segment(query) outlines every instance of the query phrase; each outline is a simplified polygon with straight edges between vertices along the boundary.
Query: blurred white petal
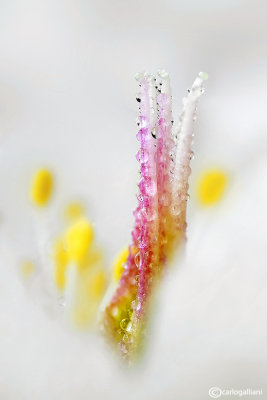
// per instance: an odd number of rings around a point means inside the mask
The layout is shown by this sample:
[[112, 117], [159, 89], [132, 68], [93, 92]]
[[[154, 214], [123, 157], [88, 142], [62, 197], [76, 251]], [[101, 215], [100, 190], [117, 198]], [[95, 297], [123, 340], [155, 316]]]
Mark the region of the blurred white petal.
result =
[[[155, 1], [142, 2], [64, 1], [3, 0], [1, 4], [0, 67], [0, 282], [0, 393], [4, 400], [109, 398], [146, 399], [184, 399], [207, 398], [210, 386], [242, 388], [264, 388], [266, 364], [266, 269], [265, 254], [267, 146], [266, 135], [266, 5], [265, 1], [225, 2], [219, 10], [213, 5], [193, 8], [193, 2], [182, 3]], [[210, 77], [205, 98], [200, 107], [194, 146], [195, 159], [192, 165], [191, 189], [192, 195], [189, 204], [188, 241], [185, 259], [170, 271], [160, 295], [150, 333], [152, 339], [143, 365], [128, 373], [123, 372], [93, 333], [79, 334], [67, 329], [53, 311], [53, 299], [23, 284], [18, 273], [18, 262], [23, 257], [38, 259], [38, 249], [34, 241], [35, 223], [28, 197], [29, 178], [34, 170], [44, 164], [53, 169], [56, 177], [56, 191], [50, 209], [49, 232], [53, 235], [60, 230], [58, 216], [67, 200], [77, 196], [87, 203], [88, 212], [96, 226], [97, 234], [111, 259], [128, 241], [133, 220], [131, 211], [135, 206], [137, 164], [134, 155], [138, 145], [136, 141], [135, 72], [143, 69], [156, 70], [162, 67], [170, 72], [177, 113], [181, 107], [179, 102], [198, 70], [208, 71]], [[194, 201], [193, 188], [199, 172], [215, 163], [229, 171], [231, 178], [226, 195], [220, 205], [213, 209], [202, 210]]]

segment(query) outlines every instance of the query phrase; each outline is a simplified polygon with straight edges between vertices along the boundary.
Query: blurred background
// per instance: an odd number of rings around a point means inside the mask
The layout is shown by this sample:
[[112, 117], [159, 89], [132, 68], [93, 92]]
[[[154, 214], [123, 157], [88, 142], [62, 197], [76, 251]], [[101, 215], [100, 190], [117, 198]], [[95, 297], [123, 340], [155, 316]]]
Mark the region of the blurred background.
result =
[[[267, 142], [266, 135], [267, 73], [266, 28], [267, 5], [264, 0], [199, 1], [195, 0], [64, 0], [0, 0], [0, 314], [0, 398], [4, 400], [53, 399], [99, 399], [123, 397], [145, 399], [208, 399], [209, 387], [264, 389], [266, 364], [266, 299], [266, 204]], [[107, 270], [118, 251], [129, 243], [136, 197], [138, 165], [135, 158], [137, 148], [136, 127], [137, 108], [135, 99], [138, 87], [134, 77], [137, 71], [157, 72], [162, 67], [169, 72], [172, 86], [174, 119], [178, 119], [183, 99], [199, 71], [206, 71], [209, 75], [205, 93], [198, 108], [198, 119], [196, 123], [188, 215], [188, 242], [185, 260], [178, 262], [171, 278], [166, 280], [151, 331], [151, 343], [143, 364], [130, 373], [121, 370], [92, 333], [77, 333], [57, 323], [57, 315], [51, 311], [54, 299], [41, 307], [42, 297], [50, 296], [24, 283], [18, 271], [22, 259], [33, 259], [38, 268], [40, 240], [47, 254], [50, 243], [63, 230], [62, 211], [69, 202], [78, 201], [83, 204], [94, 227], [97, 240], [105, 251]], [[55, 182], [49, 210], [44, 213], [35, 210], [29, 199], [31, 179], [36, 170], [45, 167], [52, 170]], [[219, 169], [227, 178], [227, 184], [219, 203], [207, 208], [198, 200], [197, 187], [201, 174], [214, 168]], [[48, 238], [38, 238], [40, 226], [45, 227]]]

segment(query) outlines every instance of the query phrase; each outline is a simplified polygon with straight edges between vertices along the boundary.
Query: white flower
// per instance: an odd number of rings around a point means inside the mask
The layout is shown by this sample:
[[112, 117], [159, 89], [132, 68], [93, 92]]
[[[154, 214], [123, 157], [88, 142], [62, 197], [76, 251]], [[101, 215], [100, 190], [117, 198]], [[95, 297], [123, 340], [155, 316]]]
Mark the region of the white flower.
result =
[[[118, 398], [162, 400], [208, 398], [208, 388], [215, 386], [223, 388], [265, 388], [266, 352], [266, 221], [266, 126], [265, 107], [266, 101], [265, 2], [249, 2], [223, 10], [193, 12], [178, 10], [167, 2], [115, 2], [111, 4], [102, 1], [53, 3], [42, 1], [14, 3], [6, 0], [2, 2], [0, 46], [1, 53], [0, 76], [0, 218], [0, 392], [4, 400], [53, 399], [114, 399]], [[77, 197], [88, 203], [88, 213], [94, 223], [97, 236], [111, 259], [128, 241], [133, 219], [130, 212], [135, 206], [136, 180], [135, 99], [134, 72], [146, 68], [157, 70], [161, 66], [170, 71], [176, 100], [184, 94], [198, 69], [208, 70], [210, 78], [207, 93], [200, 107], [194, 146], [188, 220], [188, 242], [185, 256], [170, 272], [160, 296], [151, 328], [151, 340], [143, 363], [133, 371], [123, 372], [93, 333], [77, 333], [67, 328], [53, 312], [53, 299], [25, 286], [18, 272], [20, 261], [26, 257], [38, 260], [38, 249], [36, 243], [36, 222], [28, 196], [30, 177], [37, 167], [47, 165], [55, 171], [56, 191], [51, 203], [49, 227], [52, 237], [59, 232], [58, 218], [65, 203]], [[212, 208], [203, 208], [197, 203], [194, 190], [199, 174], [213, 166], [221, 168], [230, 175], [223, 200]], [[174, 109], [181, 109], [179, 102]]]

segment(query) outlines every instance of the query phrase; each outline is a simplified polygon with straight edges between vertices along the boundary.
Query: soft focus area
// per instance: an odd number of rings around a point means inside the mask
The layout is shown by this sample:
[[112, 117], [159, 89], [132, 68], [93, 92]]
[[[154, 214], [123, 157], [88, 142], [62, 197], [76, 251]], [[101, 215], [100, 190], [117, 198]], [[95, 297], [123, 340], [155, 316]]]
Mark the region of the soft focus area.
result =
[[[81, 400], [85, 399], [202, 400], [213, 398], [235, 398], [241, 395], [209, 392], [211, 388], [243, 390], [262, 390], [260, 394], [244, 394], [245, 399], [267, 398], [266, 372], [267, 300], [266, 239], [267, 213], [267, 130], [266, 109], [267, 99], [266, 2], [262, 0], [229, 0], [225, 1], [169, 0], [0, 0], [0, 400]], [[136, 202], [138, 167], [135, 155], [138, 148], [136, 118], [139, 112], [136, 97], [139, 88], [134, 76], [139, 71], [157, 72], [161, 67], [169, 72], [172, 87], [174, 119], [177, 123], [183, 100], [200, 70], [210, 74], [197, 113], [189, 189], [187, 243], [184, 255], [177, 258], [169, 270], [156, 300], [143, 359], [130, 369], [120, 364], [97, 333], [97, 317], [108, 287], [114, 288], [125, 256], [125, 247], [129, 244]], [[78, 265], [77, 283], [80, 295], [73, 306], [72, 267], [66, 272], [67, 263]], [[68, 246], [67, 260], [61, 250], [62, 243]], [[66, 290], [66, 298], [61, 296], [62, 289]]]

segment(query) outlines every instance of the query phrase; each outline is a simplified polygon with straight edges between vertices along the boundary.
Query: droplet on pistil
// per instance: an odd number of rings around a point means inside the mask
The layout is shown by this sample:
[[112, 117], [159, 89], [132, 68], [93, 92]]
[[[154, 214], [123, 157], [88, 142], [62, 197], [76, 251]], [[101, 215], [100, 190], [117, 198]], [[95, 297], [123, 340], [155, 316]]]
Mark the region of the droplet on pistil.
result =
[[126, 329], [129, 322], [130, 321], [126, 318], [125, 318], [121, 320], [120, 325], [121, 329], [124, 330]]
[[139, 251], [135, 256], [134, 261], [137, 268], [139, 269], [141, 261], [141, 255]]

